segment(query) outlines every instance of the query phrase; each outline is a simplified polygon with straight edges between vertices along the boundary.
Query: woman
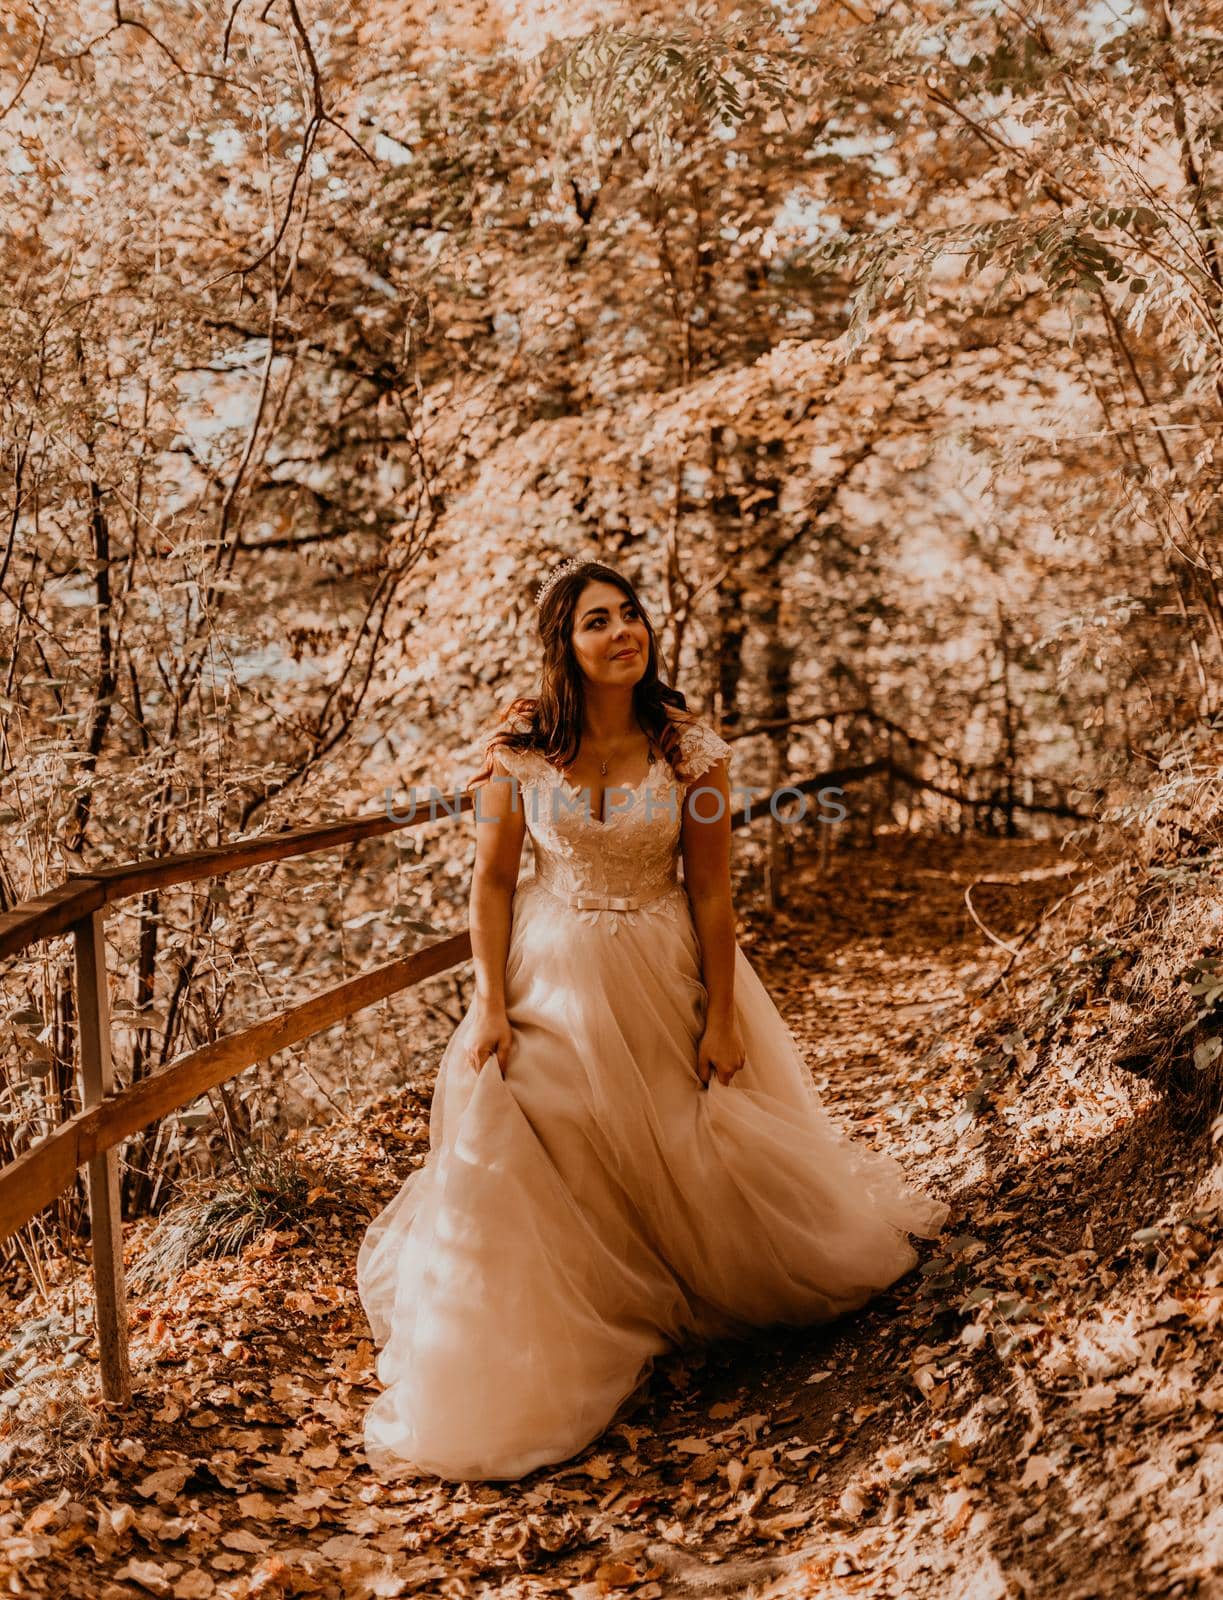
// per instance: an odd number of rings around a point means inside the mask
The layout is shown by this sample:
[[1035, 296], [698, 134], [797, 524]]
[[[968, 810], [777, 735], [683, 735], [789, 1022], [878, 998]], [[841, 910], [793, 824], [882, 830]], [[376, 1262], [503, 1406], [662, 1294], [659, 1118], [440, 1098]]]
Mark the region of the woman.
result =
[[[369, 1229], [358, 1258], [358, 1285], [378, 1344], [382, 1393], [366, 1413], [366, 1454], [378, 1472], [426, 1471], [447, 1479], [511, 1479], [574, 1455], [598, 1435], [666, 1349], [774, 1323], [815, 1324], [860, 1306], [917, 1262], [908, 1234], [937, 1235], [949, 1207], [908, 1186], [898, 1163], [848, 1139], [824, 1112], [796, 1043], [736, 941], [731, 903], [728, 744], [686, 712], [683, 695], [659, 680], [654, 632], [630, 582], [602, 562], [566, 561], [537, 594], [543, 657], [539, 698], [514, 701], [477, 777], [477, 851], [469, 908], [477, 993], [442, 1057], [431, 1107], [429, 1156]], [[519, 882], [521, 847], [530, 832], [535, 873]]]

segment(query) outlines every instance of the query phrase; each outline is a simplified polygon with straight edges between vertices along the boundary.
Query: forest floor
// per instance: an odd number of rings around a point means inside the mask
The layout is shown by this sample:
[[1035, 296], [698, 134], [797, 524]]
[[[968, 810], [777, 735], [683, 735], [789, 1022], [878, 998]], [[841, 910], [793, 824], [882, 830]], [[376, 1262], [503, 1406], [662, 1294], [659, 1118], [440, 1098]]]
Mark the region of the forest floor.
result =
[[1055, 1597], [1211, 1595], [1223, 1554], [1223, 1462], [1218, 1444], [1220, 1311], [1219, 1188], [1210, 1129], [1179, 1131], [1146, 1083], [1112, 1065], [1108, 1004], [1057, 1011], [1058, 972], [1041, 981], [1051, 1015], [1009, 992], [1004, 953], [982, 934], [964, 899], [999, 939], [1017, 939], [1077, 881], [1056, 845], [1018, 841], [892, 838], [819, 871], [814, 857], [797, 865], [784, 915], [744, 914], [739, 939], [805, 1049], [826, 1104], [857, 1134], [896, 1153], [916, 1180], [954, 1203], [953, 1223], [915, 1272], [862, 1312], [827, 1328], [771, 1332], [662, 1359], [635, 1406], [579, 1457], [511, 1484], [448, 1485], [423, 1476], [381, 1484], [361, 1454], [361, 1414], [376, 1390], [370, 1334], [355, 1292], [354, 1262], [363, 1227], [424, 1154], [431, 1082], [426, 1078], [292, 1147], [315, 1177], [299, 1225], [265, 1230], [236, 1255], [197, 1264], [133, 1299], [134, 1405], [110, 1416], [89, 1400], [90, 1346], [67, 1373], [54, 1319], [42, 1332], [41, 1411], [42, 1464], [12, 1458], [0, 1501], [0, 1592], [82, 1600], [243, 1600], [249, 1596], [634, 1597]]

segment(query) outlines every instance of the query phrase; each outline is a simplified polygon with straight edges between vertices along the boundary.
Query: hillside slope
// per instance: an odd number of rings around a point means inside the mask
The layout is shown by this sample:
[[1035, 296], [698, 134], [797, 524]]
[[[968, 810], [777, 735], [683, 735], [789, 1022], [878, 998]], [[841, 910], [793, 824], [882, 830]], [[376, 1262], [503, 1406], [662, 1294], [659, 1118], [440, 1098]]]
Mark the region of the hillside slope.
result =
[[[740, 938], [804, 1047], [827, 1103], [860, 1135], [884, 1144], [957, 1209], [944, 1245], [923, 1248], [924, 1267], [862, 1313], [828, 1329], [763, 1332], [754, 1342], [678, 1353], [661, 1363], [633, 1407], [581, 1457], [512, 1485], [377, 1484], [360, 1453], [360, 1414], [373, 1393], [372, 1352], [352, 1273], [362, 1227], [424, 1153], [431, 1077], [293, 1146], [297, 1215], [259, 1233], [236, 1255], [192, 1265], [135, 1300], [133, 1349], [139, 1391], [131, 1414], [103, 1420], [87, 1401], [89, 1364], [64, 1372], [54, 1323], [29, 1348], [43, 1369], [11, 1409], [0, 1556], [11, 1593], [80, 1597], [408, 1596], [685, 1595], [1058, 1596], [1206, 1594], [1223, 1535], [1217, 1426], [1220, 1263], [1210, 1125], [1188, 1123], [1151, 1082], [1116, 1064], [1107, 1001], [1075, 989], [1057, 1017], [1067, 959], [1012, 991], [977, 920], [1003, 941], [1023, 938], [1051, 907], [1050, 928], [1073, 915], [1076, 886], [1092, 883], [1049, 843], [895, 838], [837, 860], [828, 879], [800, 860], [784, 914], [747, 916]], [[152, 1248], [144, 1227], [132, 1230], [131, 1259]]]

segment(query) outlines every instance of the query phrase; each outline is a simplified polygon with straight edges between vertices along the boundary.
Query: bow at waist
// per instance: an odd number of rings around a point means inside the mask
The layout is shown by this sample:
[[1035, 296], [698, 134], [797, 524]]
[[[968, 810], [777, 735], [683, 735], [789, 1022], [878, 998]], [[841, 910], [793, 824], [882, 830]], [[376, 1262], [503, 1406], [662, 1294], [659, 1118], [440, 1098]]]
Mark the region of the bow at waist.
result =
[[660, 890], [655, 890], [638, 895], [617, 895], [575, 890], [571, 891], [544, 885], [551, 894], [573, 908], [583, 910], [631, 911], [653, 903], [673, 893], [682, 887], [677, 879]]
[[636, 909], [646, 901], [640, 896], [616, 896], [576, 892], [569, 892], [564, 895], [566, 902], [571, 906], [578, 909], [598, 909], [618, 911], [626, 911]]

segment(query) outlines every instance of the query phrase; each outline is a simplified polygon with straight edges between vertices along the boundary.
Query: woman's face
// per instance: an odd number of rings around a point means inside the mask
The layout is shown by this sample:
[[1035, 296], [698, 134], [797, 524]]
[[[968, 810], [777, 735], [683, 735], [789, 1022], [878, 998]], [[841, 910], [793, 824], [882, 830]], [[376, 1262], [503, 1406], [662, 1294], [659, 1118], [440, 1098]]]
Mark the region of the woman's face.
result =
[[648, 659], [649, 635], [644, 621], [634, 603], [617, 586], [602, 580], [593, 580], [583, 587], [574, 610], [572, 640], [575, 656], [584, 675], [596, 684], [612, 686], [632, 686], [643, 676]]

